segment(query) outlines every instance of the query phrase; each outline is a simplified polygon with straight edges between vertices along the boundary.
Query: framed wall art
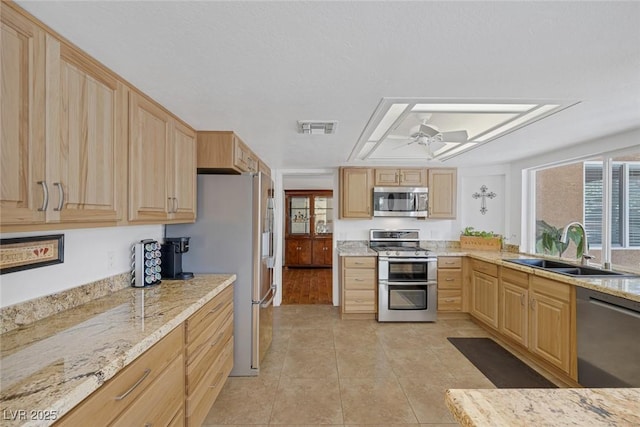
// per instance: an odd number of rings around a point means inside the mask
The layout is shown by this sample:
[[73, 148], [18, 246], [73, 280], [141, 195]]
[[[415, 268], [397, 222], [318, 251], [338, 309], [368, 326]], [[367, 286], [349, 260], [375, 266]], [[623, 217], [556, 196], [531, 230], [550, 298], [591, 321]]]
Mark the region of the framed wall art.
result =
[[0, 274], [3, 274], [46, 266], [64, 262], [64, 234], [51, 235], [26, 237], [0, 239]]

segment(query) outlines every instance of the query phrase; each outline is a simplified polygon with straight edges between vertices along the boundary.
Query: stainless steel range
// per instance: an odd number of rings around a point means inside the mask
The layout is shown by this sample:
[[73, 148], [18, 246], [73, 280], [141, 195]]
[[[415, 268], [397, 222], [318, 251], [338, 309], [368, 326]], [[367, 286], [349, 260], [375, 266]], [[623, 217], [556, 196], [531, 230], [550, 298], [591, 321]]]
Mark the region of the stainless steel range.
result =
[[420, 247], [419, 230], [409, 229], [391, 230], [371, 229], [370, 234], [370, 247], [378, 252], [378, 322], [421, 322], [436, 321], [437, 313], [437, 257], [429, 251]]

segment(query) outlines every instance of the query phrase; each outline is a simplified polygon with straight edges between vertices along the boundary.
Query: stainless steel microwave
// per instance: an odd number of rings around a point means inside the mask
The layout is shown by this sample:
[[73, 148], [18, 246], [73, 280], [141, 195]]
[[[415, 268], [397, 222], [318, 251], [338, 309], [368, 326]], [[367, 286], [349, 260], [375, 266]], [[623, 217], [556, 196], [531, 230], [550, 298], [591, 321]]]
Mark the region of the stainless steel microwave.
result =
[[428, 188], [424, 187], [374, 187], [373, 192], [373, 196], [374, 216], [399, 217], [428, 217]]

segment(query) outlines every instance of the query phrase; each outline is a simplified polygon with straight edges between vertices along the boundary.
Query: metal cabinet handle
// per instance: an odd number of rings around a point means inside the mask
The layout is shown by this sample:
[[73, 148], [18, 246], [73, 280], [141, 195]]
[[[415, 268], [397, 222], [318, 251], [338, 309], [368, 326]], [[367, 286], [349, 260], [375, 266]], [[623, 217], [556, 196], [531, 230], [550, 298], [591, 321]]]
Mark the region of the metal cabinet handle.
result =
[[211, 347], [213, 347], [218, 344], [218, 343], [224, 335], [224, 331], [220, 332], [222, 333], [219, 333], [215, 340], [211, 343]]
[[454, 279], [452, 278], [446, 278], [445, 281], [454, 281]]
[[62, 211], [64, 204], [64, 190], [62, 184], [59, 182], [54, 182], [53, 185], [57, 187], [58, 187], [59, 195], [59, 202], [58, 207], [53, 209], [55, 211]]
[[536, 300], [534, 299], [533, 298], [530, 302], [530, 306], [532, 310], [535, 310]]
[[151, 368], [146, 368], [142, 376], [131, 388], [121, 395], [116, 397], [115, 398], [116, 401], [122, 400], [125, 398], [147, 378], [151, 371]]
[[452, 298], [447, 298], [449, 299], [445, 299], [445, 302], [454, 302], [454, 299]]
[[167, 211], [168, 213], [172, 213], [172, 205], [173, 207], [172, 201], [172, 197], [168, 197]]
[[525, 304], [525, 295], [523, 294], [521, 294], [521, 305], [524, 306]]
[[176, 197], [173, 198], [174, 202], [174, 208], [173, 213], [177, 213], [178, 209], [178, 201]]
[[42, 207], [37, 210], [39, 211], [46, 211], [47, 207], [48, 207], [49, 195], [48, 188], [46, 182], [47, 181], [39, 181], [36, 183], [42, 185], [43, 193], [43, 203]]

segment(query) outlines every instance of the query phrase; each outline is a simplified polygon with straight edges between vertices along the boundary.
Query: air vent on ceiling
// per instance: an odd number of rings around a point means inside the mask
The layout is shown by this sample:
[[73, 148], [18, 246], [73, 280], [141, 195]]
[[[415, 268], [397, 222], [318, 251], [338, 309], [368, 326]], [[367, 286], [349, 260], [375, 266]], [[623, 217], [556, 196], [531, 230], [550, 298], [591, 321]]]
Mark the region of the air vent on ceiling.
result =
[[298, 132], [304, 134], [334, 134], [338, 123], [337, 121], [298, 121]]

